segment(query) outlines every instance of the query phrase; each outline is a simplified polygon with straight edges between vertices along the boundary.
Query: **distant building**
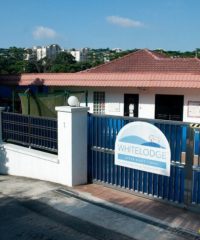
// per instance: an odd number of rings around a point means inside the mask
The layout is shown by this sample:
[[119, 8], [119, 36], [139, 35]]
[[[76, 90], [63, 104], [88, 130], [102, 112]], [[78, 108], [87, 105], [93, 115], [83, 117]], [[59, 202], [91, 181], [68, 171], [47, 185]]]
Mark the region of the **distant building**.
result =
[[50, 44], [52, 45], [44, 46], [35, 46], [31, 49], [25, 49], [26, 51], [25, 60], [27, 60], [36, 59], [37, 61], [46, 57], [50, 59], [52, 59], [56, 57], [62, 50], [60, 46], [56, 44]]
[[75, 60], [78, 62], [82, 62], [87, 61], [87, 58], [89, 50], [88, 48], [83, 48], [79, 50], [74, 50], [76, 49], [69, 51], [72, 56], [74, 56]]
[[24, 51], [25, 49], [24, 60], [28, 61], [34, 59], [36, 59], [37, 53], [36, 55], [36, 50], [35, 52], [33, 48], [25, 48]]
[[122, 52], [122, 49], [118, 48], [113, 48], [112, 51], [118, 52], [116, 53]]

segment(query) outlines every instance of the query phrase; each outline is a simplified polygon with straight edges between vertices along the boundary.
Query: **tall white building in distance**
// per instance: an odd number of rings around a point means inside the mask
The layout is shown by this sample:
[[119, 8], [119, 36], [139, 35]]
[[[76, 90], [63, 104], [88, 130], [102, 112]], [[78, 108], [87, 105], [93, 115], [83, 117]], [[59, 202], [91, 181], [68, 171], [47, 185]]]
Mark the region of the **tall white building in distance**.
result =
[[63, 51], [59, 45], [57, 44], [50, 44], [52, 45], [44, 46], [35, 46], [31, 49], [26, 49], [26, 53], [25, 60], [27, 60], [36, 59], [37, 61], [42, 59], [46, 57], [49, 59], [53, 59], [62, 51]]
[[87, 61], [87, 57], [89, 49], [87, 48], [83, 48], [79, 50], [70, 50], [69, 53], [71, 53], [72, 57], [73, 55], [75, 59], [77, 62], [82, 62]]

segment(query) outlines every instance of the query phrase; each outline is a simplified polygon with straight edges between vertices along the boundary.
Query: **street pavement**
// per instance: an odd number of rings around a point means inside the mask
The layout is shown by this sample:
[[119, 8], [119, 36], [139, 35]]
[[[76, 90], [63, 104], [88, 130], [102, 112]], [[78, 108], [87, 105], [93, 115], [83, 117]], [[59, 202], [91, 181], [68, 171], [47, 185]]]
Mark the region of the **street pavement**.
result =
[[7, 240], [15, 239], [30, 240], [34, 239], [39, 240], [61, 240], [68, 239], [72, 240], [79, 239], [87, 240], [98, 239], [122, 240], [129, 239], [153, 240], [160, 239], [164, 240], [171, 239], [200, 239], [199, 235], [173, 229], [140, 216], [125, 212], [119, 208], [117, 209], [111, 205], [83, 194], [74, 189], [70, 189], [64, 186], [47, 182], [19, 177], [9, 176], [4, 176], [0, 175], [0, 240]]
[[62, 240], [67, 239], [74, 240], [81, 239], [85, 240], [104, 239], [119, 239], [126, 240], [133, 239], [123, 235], [98, 226], [80, 219], [58, 211], [49, 206], [40, 202], [36, 200], [17, 200], [13, 198], [6, 197], [2, 197], [0, 207], [0, 239], [3, 240], [17, 239], [21, 239], [52, 240]]

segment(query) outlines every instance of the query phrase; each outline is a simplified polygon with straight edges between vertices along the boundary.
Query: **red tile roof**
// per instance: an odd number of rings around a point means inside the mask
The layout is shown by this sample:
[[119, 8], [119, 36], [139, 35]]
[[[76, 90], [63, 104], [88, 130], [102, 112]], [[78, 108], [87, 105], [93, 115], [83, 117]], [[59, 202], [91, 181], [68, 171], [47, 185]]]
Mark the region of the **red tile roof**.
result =
[[159, 73], [157, 72], [166, 73], [195, 73], [200, 74], [200, 60], [196, 58], [171, 58], [166, 56], [166, 55], [144, 49], [127, 55], [123, 57], [107, 63], [96, 67], [96, 68], [91, 69], [87, 72], [96, 73], [102, 73], [125, 72], [154, 72]]
[[40, 85], [42, 84], [50, 86], [69, 86], [92, 87], [145, 87], [178, 88], [200, 88], [200, 60], [195, 58], [169, 58], [160, 54], [152, 52], [148, 50], [139, 50], [139, 51], [132, 53], [121, 58], [89, 70], [77, 73], [54, 73], [32, 74], [23, 74], [19, 76], [0, 76], [0, 83], [8, 85]]
[[15, 78], [12, 76], [8, 76], [4, 78], [0, 76], [0, 82], [9, 85], [20, 85], [24, 86], [31, 85], [42, 85], [42, 84], [50, 86], [68, 86], [97, 87], [154, 87], [191, 88], [200, 88], [200, 75], [196, 74], [190, 74], [178, 73], [174, 74], [158, 73], [134, 73], [136, 74], [128, 73], [68, 73], [47, 73], [43, 74], [22, 74], [19, 81], [15, 81]]

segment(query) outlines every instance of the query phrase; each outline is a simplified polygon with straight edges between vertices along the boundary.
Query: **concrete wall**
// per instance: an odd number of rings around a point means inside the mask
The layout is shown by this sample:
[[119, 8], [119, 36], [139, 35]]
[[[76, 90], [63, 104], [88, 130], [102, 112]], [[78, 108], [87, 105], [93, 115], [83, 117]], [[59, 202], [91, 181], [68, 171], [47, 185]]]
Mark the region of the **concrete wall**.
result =
[[[138, 111], [139, 117], [143, 118], [147, 118], [154, 119], [155, 115], [155, 95], [157, 94], [180, 95], [184, 95], [183, 118], [183, 122], [189, 122], [200, 123], [200, 117], [195, 117], [189, 116], [189, 108], [188, 104], [190, 101], [199, 102], [200, 104], [200, 97], [199, 90], [193, 89], [164, 89], [158, 88], [150, 89], [122, 88], [124, 89], [114, 88], [90, 88], [88, 94], [88, 105], [92, 114], [93, 110], [93, 91], [105, 91], [105, 114], [112, 115], [123, 116], [124, 112], [124, 94], [129, 93], [135, 94], [139, 94], [139, 107]], [[200, 107], [197, 106], [199, 112], [199, 116], [200, 116]], [[84, 106], [85, 104], [84, 102], [80, 103]]]
[[[87, 114], [88, 108], [82, 107], [57, 107], [58, 115], [58, 155], [56, 155], [40, 151], [2, 142], [2, 132], [0, 129], [0, 174], [8, 174], [50, 181], [70, 186], [71, 186], [87, 183]], [[0, 118], [0, 127], [2, 122]]]
[[12, 144], [3, 143], [1, 149], [0, 170], [1, 174], [8, 174], [12, 175], [28, 177], [38, 179], [55, 182], [65, 184], [66, 180], [65, 181], [66, 176], [64, 168], [64, 162], [60, 161], [59, 160], [57, 155], [52, 154], [32, 149], [30, 149]]

